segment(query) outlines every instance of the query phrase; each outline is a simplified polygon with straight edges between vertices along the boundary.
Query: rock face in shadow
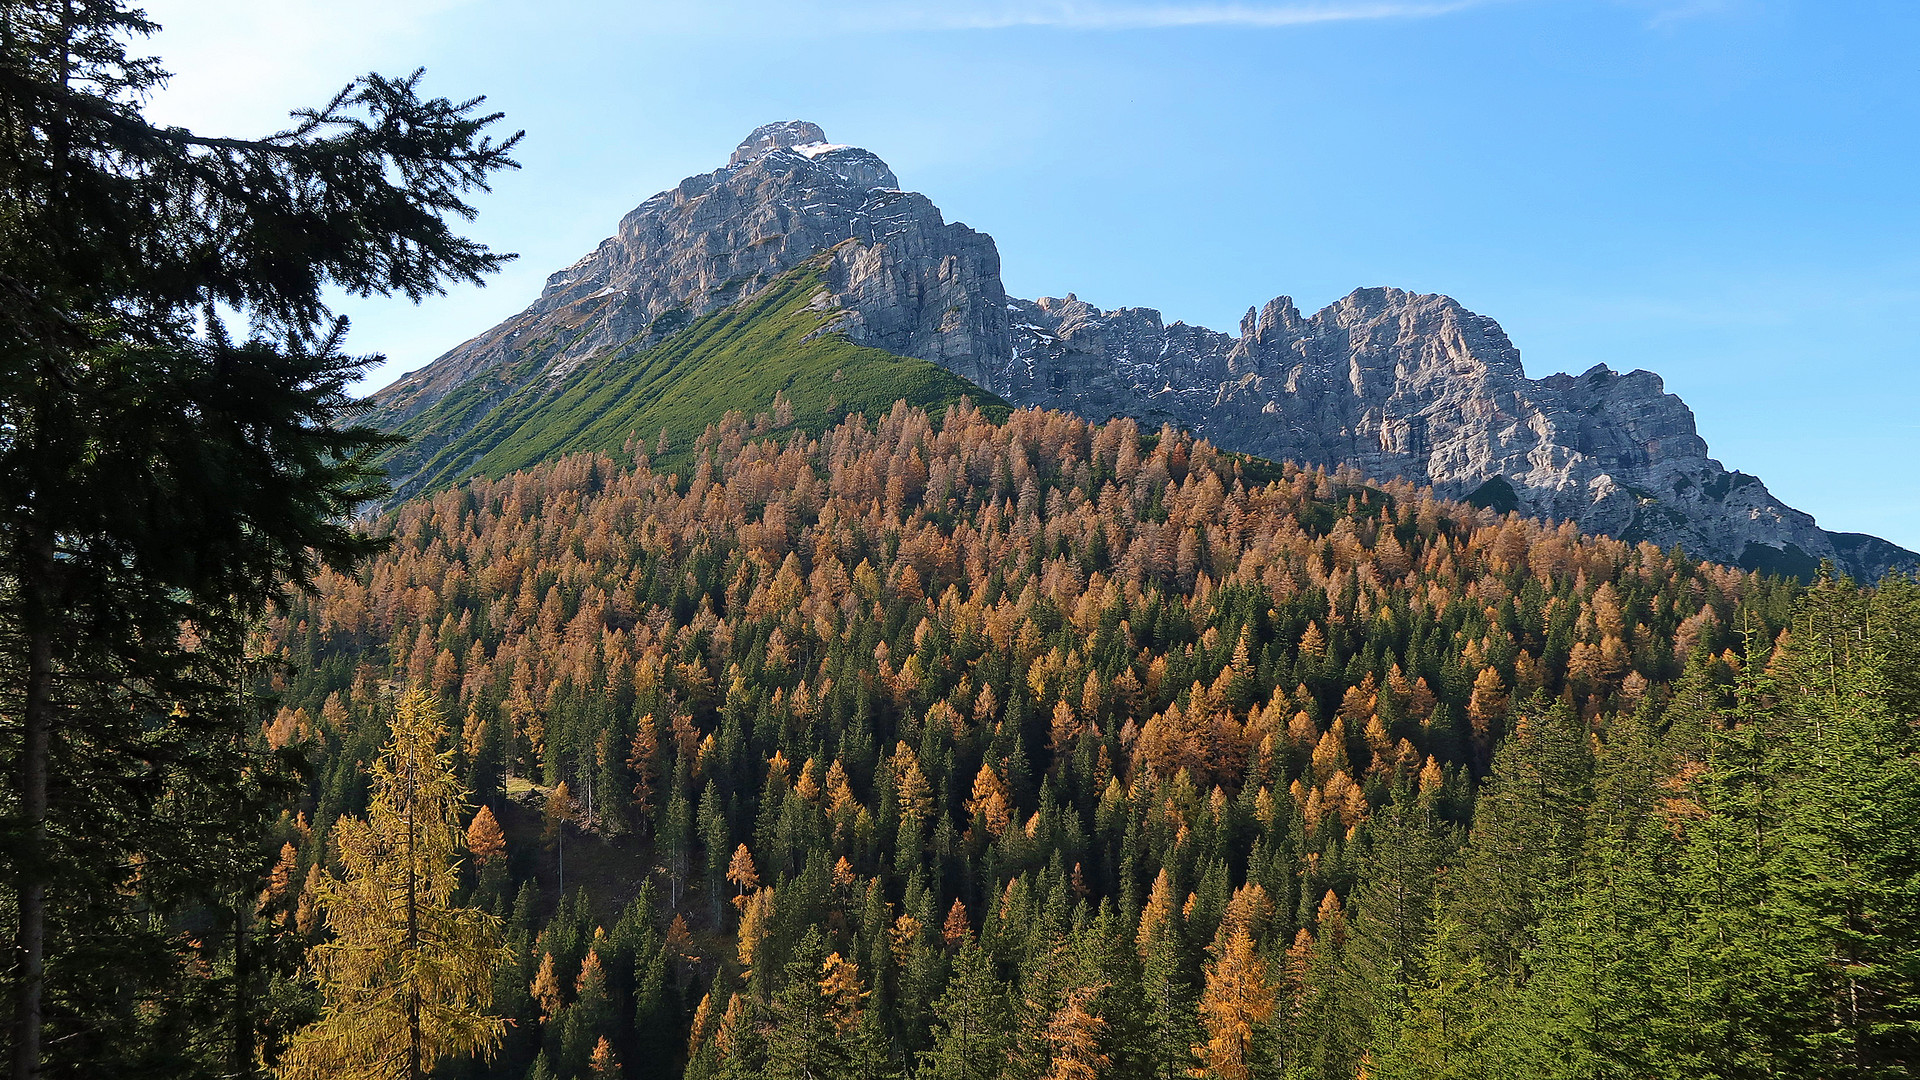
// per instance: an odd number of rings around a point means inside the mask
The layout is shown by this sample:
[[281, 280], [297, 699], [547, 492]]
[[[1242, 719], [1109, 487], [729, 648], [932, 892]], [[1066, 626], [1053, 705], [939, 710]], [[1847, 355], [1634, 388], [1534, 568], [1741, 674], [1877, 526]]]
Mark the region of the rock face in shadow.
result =
[[[1772, 496], [1758, 478], [1727, 470], [1710, 456], [1689, 409], [1653, 373], [1596, 367], [1582, 374], [1526, 378], [1517, 350], [1497, 323], [1444, 296], [1364, 288], [1307, 317], [1285, 296], [1247, 313], [1235, 335], [1163, 320], [1152, 308], [1102, 310], [1075, 298], [1009, 299], [992, 237], [946, 220], [925, 196], [901, 190], [889, 166], [869, 151], [830, 143], [817, 124], [791, 121], [763, 126], [744, 139], [724, 167], [645, 200], [595, 251], [551, 277], [531, 307], [375, 395], [375, 423], [413, 431], [423, 449], [438, 445], [492, 401], [537, 379], [557, 380], [587, 358], [656, 341], [701, 315], [737, 301], [818, 253], [832, 251], [827, 291], [815, 302], [842, 315], [831, 327], [861, 344], [932, 361], [1016, 404], [1070, 410], [1096, 420], [1121, 415], [1188, 428], [1229, 449], [1311, 465], [1351, 465], [1378, 481], [1401, 477], [1499, 511], [1577, 522], [1582, 531], [1682, 548], [1715, 561], [1805, 576], [1824, 558], [1863, 580], [1920, 564], [1920, 556], [1874, 537], [1829, 532]], [[464, 386], [469, 400], [428, 412]], [[414, 452], [402, 451], [392, 465], [403, 478]]]

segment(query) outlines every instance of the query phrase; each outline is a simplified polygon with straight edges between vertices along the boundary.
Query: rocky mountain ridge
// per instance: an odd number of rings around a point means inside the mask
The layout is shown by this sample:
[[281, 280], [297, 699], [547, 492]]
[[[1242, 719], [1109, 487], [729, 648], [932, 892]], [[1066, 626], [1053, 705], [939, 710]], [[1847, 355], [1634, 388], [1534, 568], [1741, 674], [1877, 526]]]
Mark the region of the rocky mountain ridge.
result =
[[[444, 419], [430, 412], [461, 387], [485, 384], [493, 401], [543, 379], [556, 385], [582, 363], [617, 349], [630, 352], [755, 292], [811, 257], [831, 253], [817, 305], [838, 315], [827, 327], [858, 344], [932, 361], [1013, 403], [1185, 426], [1225, 448], [1303, 464], [1352, 465], [1376, 480], [1404, 476], [1443, 495], [1536, 517], [1573, 520], [1585, 531], [1672, 546], [1721, 562], [1803, 575], [1824, 557], [1861, 579], [1920, 564], [1920, 557], [1878, 538], [1829, 531], [1772, 496], [1758, 478], [1727, 470], [1709, 455], [1688, 408], [1654, 373], [1606, 368], [1529, 380], [1514, 346], [1497, 323], [1447, 297], [1386, 288], [1361, 289], [1307, 317], [1285, 296], [1248, 311], [1236, 335], [1163, 320], [1152, 308], [1099, 309], [1074, 297], [1022, 300], [1006, 296], [992, 237], [945, 219], [926, 196], [902, 190], [888, 165], [867, 150], [830, 143], [817, 124], [791, 121], [757, 128], [734, 152], [727, 166], [645, 200], [594, 252], [553, 276], [530, 308], [374, 395], [374, 422], [442, 442], [479, 412], [471, 401]], [[403, 451], [392, 467], [404, 483], [410, 460]]]

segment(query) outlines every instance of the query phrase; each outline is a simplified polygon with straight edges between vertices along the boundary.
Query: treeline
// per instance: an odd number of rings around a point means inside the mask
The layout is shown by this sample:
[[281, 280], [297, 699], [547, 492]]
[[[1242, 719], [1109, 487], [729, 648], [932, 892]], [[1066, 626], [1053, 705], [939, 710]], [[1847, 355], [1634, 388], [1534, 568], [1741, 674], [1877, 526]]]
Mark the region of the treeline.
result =
[[1878, 1075], [1912, 1060], [1912, 921], [1912, 697], [1884, 657], [1914, 625], [1910, 585], [1864, 594], [1822, 585], [1795, 622], [1793, 586], [1436, 500], [1412, 488], [1289, 468], [1274, 480], [1188, 436], [1028, 411], [999, 426], [964, 408], [933, 419], [901, 406], [886, 418], [779, 445], [736, 415], [701, 439], [691, 479], [585, 456], [409, 504], [386, 522], [397, 543], [357, 577], [328, 576], [271, 628], [287, 701], [265, 736], [315, 761], [310, 797], [281, 827], [281, 889], [267, 915], [298, 941], [322, 932], [299, 882], [326, 858], [329, 824], [361, 807], [393, 684], [426, 686], [460, 728], [455, 760], [479, 800], [469, 901], [502, 914], [516, 958], [496, 978], [496, 1006], [516, 1024], [486, 1076], [1081, 1076]]

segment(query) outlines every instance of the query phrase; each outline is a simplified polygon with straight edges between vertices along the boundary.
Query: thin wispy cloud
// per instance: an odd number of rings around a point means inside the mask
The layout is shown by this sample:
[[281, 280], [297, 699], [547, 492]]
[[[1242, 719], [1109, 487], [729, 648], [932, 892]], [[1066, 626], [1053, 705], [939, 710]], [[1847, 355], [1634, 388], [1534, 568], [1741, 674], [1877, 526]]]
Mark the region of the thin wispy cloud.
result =
[[1654, 5], [1647, 23], [1652, 27], [1664, 27], [1700, 18], [1730, 15], [1740, 11], [1745, 5], [1739, 0], [1667, 0]]
[[885, 20], [896, 28], [995, 30], [1021, 28], [1049, 28], [1098, 31], [1216, 27], [1272, 29], [1344, 22], [1433, 18], [1506, 1], [1498, 0], [1330, 0], [1316, 3], [1166, 3], [1144, 4], [1110, 3], [1031, 3], [979, 5], [970, 10], [902, 5], [890, 10]]

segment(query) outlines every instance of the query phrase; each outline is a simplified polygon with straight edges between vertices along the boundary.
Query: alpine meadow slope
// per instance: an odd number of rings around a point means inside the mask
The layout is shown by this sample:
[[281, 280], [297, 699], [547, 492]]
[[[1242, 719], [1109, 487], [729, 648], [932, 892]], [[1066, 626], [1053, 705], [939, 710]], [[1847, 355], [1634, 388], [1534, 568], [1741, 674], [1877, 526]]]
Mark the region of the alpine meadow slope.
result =
[[411, 441], [388, 457], [390, 470], [407, 475], [395, 494], [401, 498], [475, 474], [495, 478], [573, 453], [616, 452], [634, 442], [659, 464], [692, 464], [692, 445], [708, 426], [734, 410], [757, 412], [754, 435], [818, 434], [849, 413], [884, 416], [898, 400], [936, 412], [970, 397], [989, 417], [1005, 419], [1007, 404], [932, 363], [853, 344], [832, 330], [837, 314], [819, 305], [823, 259], [815, 259], [783, 275], [738, 304], [705, 315], [651, 347], [610, 351], [583, 362], [552, 383], [536, 378], [513, 385], [516, 369], [479, 374], [398, 428]]

